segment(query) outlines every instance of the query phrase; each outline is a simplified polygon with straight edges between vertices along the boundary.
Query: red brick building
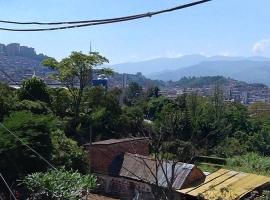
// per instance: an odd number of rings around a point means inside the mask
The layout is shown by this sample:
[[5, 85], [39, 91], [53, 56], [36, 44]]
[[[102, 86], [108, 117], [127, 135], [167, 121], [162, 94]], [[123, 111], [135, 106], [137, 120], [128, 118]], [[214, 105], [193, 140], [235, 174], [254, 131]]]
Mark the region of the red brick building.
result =
[[[193, 183], [204, 179], [205, 177], [202, 171], [195, 166], [195, 165], [165, 160], [157, 164], [157, 162], [149, 157], [149, 140], [146, 138], [129, 138], [125, 139], [113, 139], [92, 143], [92, 145], [88, 144], [91, 169], [97, 175], [99, 184], [99, 190], [107, 194], [111, 194], [111, 195], [126, 199], [148, 199], [146, 200], [154, 199], [152, 192], [152, 185], [157, 185], [164, 188], [168, 187], [166, 179], [173, 180], [172, 186], [175, 191], [182, 189]], [[180, 195], [176, 192], [175, 199], [179, 199]], [[154, 178], [153, 173], [158, 176]], [[165, 169], [166, 174], [163, 173]]]
[[89, 144], [87, 145], [89, 149], [89, 155], [90, 163], [92, 171], [99, 173], [103, 173], [107, 174], [112, 163], [116, 156], [126, 153], [137, 154], [145, 156], [149, 156], [149, 140], [146, 138], [128, 138], [124, 139], [113, 139], [102, 141], [92, 143], [91, 146]]

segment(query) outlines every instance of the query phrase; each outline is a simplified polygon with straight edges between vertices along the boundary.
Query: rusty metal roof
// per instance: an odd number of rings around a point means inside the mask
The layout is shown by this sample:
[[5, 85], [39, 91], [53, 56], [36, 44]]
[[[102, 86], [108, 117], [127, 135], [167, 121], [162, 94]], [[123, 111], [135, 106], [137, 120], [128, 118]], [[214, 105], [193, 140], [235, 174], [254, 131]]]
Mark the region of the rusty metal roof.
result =
[[[112, 139], [100, 141], [92, 143], [92, 145], [107, 145], [119, 143], [134, 141], [141, 140], [147, 140], [149, 139], [145, 137], [142, 137], [138, 138], [132, 138], [116, 139]], [[85, 144], [88, 145], [90, 144]]]
[[207, 199], [213, 196], [217, 197], [225, 194], [221, 192], [225, 188], [228, 190], [233, 199], [238, 199], [264, 185], [270, 182], [270, 177], [256, 175], [247, 173], [232, 171], [224, 169], [221, 169], [207, 176], [204, 182], [186, 189], [178, 190], [180, 193], [197, 197], [195, 196], [203, 195]]
[[[142, 181], [153, 184], [157, 184], [158, 180], [158, 185], [163, 187], [167, 187], [168, 181], [165, 179], [173, 179], [173, 188], [176, 190], [182, 188], [186, 182], [188, 177], [191, 173], [194, 168], [198, 170], [195, 165], [178, 162], [176, 163], [171, 161], [167, 161], [159, 162], [155, 160], [148, 157], [126, 153], [126, 154], [122, 155], [122, 161], [118, 160], [118, 162], [114, 163], [112, 169], [117, 168], [117, 163], [122, 163], [118, 172], [114, 171], [114, 174], [118, 174], [120, 176], [133, 179]], [[201, 176], [205, 176], [203, 174], [200, 170], [198, 171], [201, 172]], [[173, 167], [174, 163], [175, 165], [174, 169]]]

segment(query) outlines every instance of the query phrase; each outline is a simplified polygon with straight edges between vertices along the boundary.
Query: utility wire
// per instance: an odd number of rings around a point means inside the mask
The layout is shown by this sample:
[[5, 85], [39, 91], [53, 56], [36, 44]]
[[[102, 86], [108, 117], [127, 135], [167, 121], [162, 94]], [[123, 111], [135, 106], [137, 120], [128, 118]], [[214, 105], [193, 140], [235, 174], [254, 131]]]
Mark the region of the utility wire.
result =
[[4, 183], [8, 189], [11, 195], [14, 199], [15, 200], [17, 200], [17, 198], [16, 198], [8, 184], [2, 174], [0, 172], [0, 176]]
[[158, 11], [145, 13], [133, 15], [122, 17], [113, 18], [103, 19], [90, 20], [76, 21], [71, 21], [53, 22], [20, 22], [16, 21], [0, 20], [0, 23], [14, 24], [21, 25], [56, 25], [73, 24], [92, 23], [99, 22], [110, 21], [126, 19], [132, 18], [145, 17], [149, 17], [160, 14], [177, 10], [189, 7], [199, 4], [207, 2], [212, 0], [201, 0], [199, 1], [194, 2], [187, 4], [181, 5], [168, 9], [166, 9]]
[[[31, 150], [33, 152], [51, 167], [56, 170], [56, 168], [48, 161], [36, 151], [33, 149], [22, 140], [15, 134], [11, 131], [5, 126], [0, 122], [0, 126], [1, 126], [12, 135], [18, 140], [25, 146]], [[8, 79], [16, 84], [19, 83], [17, 82], [7, 74], [4, 70], [0, 70]], [[32, 98], [38, 100], [33, 96], [32, 96], [30, 92], [27, 89], [26, 91]]]
[[1, 71], [9, 80], [15, 84], [20, 84], [18, 82], [14, 80], [11, 76], [4, 71], [5, 70], [0, 69], [0, 73]]
[[84, 27], [101, 25], [121, 22], [134, 20], [143, 18], [150, 17], [161, 14], [175, 11], [201, 4], [208, 2], [213, 0], [199, 0], [201, 1], [197, 1], [187, 4], [181, 5], [171, 8], [158, 11], [134, 15], [123, 17], [106, 19], [94, 20], [75, 21], [59, 22], [47, 22], [49, 23], [43, 22], [23, 22], [9, 21], [1, 20], [0, 22], [4, 23], [22, 25], [57, 25], [70, 24], [74, 24], [76, 25], [64, 26], [57, 27], [43, 28], [38, 28], [22, 29], [8, 28], [0, 27], [0, 30], [4, 31], [25, 32], [36, 31], [34, 32], [41, 31], [47, 31], [60, 30], [77, 28]]
[[53, 22], [24, 22], [14, 21], [0, 20], [0, 23], [10, 24], [23, 25], [47, 25], [45, 26], [54, 25], [62, 25], [75, 24], [92, 23], [101, 22], [117, 20], [125, 19], [129, 19], [135, 17], [140, 17], [144, 15], [145, 14], [137, 14], [139, 15], [134, 15], [123, 17], [112, 18], [104, 19], [87, 20], [77, 21], [71, 21]]
[[41, 155], [35, 150], [32, 148], [21, 139], [14, 133], [8, 129], [5, 125], [0, 122], [0, 126], [3, 128], [9, 133], [13, 136], [25, 146], [29, 149], [41, 159], [46, 163], [52, 168], [55, 170], [57, 169], [48, 161]]

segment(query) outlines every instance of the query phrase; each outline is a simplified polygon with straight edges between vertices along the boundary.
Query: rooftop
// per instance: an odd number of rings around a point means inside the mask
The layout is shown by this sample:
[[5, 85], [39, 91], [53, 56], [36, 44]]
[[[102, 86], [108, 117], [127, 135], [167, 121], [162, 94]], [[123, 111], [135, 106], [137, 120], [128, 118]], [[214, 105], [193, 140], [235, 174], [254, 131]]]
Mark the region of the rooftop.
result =
[[[142, 140], [148, 140], [148, 138], [144, 137], [140, 137], [135, 138], [131, 138], [117, 139], [112, 139], [100, 141], [92, 143], [92, 145], [108, 145], [120, 143], [133, 141]], [[89, 145], [88, 143], [87, 145]]]
[[[112, 163], [108, 172], [112, 175], [117, 175], [123, 177], [141, 181], [146, 182], [152, 184], [156, 184], [156, 178], [158, 179], [158, 185], [163, 187], [167, 187], [167, 183], [166, 178], [170, 180], [174, 179], [173, 182], [173, 188], [177, 190], [182, 188], [188, 184], [194, 181], [193, 179], [199, 180], [205, 178], [205, 175], [195, 165], [178, 162], [176, 163], [172, 161], [157, 161], [148, 157], [144, 156], [127, 153], [117, 156]], [[197, 175], [192, 177], [190, 175], [194, 173]], [[154, 177], [155, 173], [159, 177]]]
[[245, 196], [245, 195], [270, 182], [270, 177], [262, 176], [241, 172], [232, 171], [225, 169], [221, 169], [207, 176], [203, 183], [199, 184], [195, 184], [191, 187], [186, 189], [178, 190], [180, 193], [196, 197], [199, 195], [209, 196], [209, 194], [217, 196], [221, 196], [222, 190], [223, 188], [227, 188], [232, 196], [233, 195], [235, 199], [239, 199]]

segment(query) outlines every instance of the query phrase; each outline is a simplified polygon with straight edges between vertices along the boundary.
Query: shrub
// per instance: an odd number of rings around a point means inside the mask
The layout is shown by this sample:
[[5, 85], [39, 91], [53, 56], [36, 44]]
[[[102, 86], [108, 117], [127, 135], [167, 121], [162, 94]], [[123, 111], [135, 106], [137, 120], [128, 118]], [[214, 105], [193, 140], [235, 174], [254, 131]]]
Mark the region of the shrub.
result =
[[91, 189], [95, 188], [96, 184], [96, 178], [92, 175], [82, 175], [76, 171], [67, 171], [63, 169], [58, 170], [52, 170], [45, 173], [34, 173], [25, 177], [22, 183], [29, 191], [29, 199], [32, 200], [79, 200], [84, 196], [88, 194]]

